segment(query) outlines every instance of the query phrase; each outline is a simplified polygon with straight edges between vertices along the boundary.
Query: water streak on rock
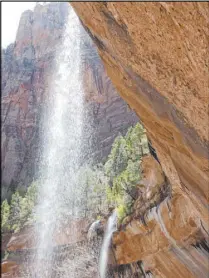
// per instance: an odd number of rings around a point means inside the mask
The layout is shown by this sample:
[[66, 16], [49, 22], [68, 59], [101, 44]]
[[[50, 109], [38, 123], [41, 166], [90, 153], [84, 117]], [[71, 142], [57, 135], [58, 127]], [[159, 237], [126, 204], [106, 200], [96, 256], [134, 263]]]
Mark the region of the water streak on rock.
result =
[[178, 245], [174, 238], [171, 236], [170, 235], [166, 227], [162, 217], [161, 215], [160, 206], [158, 208], [154, 208], [153, 210], [154, 214], [154, 217], [159, 224], [162, 232], [170, 242], [174, 248], [174, 252], [179, 259], [186, 265], [189, 270], [190, 270], [199, 277], [204, 277], [206, 278], [205, 274], [200, 270], [198, 265], [196, 263], [193, 258], [192, 259], [188, 253], [178, 246]]

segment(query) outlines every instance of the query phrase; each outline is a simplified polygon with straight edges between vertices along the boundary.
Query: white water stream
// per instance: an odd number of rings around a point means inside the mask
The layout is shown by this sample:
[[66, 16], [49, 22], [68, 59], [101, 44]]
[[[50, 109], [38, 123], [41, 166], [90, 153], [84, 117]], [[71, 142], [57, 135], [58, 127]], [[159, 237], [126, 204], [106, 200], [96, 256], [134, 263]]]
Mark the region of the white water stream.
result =
[[[79, 20], [74, 12], [72, 8], [69, 8], [69, 15], [60, 49], [58, 49], [56, 63], [54, 70], [54, 75], [51, 81], [51, 85], [47, 92], [49, 99], [47, 99], [47, 107], [45, 115], [44, 131], [43, 154], [41, 169], [41, 186], [39, 194], [39, 202], [36, 212], [38, 224], [37, 229], [37, 253], [35, 257], [35, 268], [31, 277], [53, 277], [53, 261], [54, 253], [53, 249], [54, 241], [54, 234], [58, 232], [62, 224], [70, 219], [75, 219], [78, 214], [79, 207], [75, 205], [79, 195], [76, 172], [81, 164], [84, 154], [82, 153], [83, 147], [82, 137], [84, 122], [84, 106], [81, 70], [81, 59], [80, 36], [81, 26]], [[73, 233], [76, 240], [76, 225]]]
[[106, 229], [105, 233], [101, 250], [100, 258], [99, 263], [99, 268], [100, 276], [101, 278], [105, 278], [106, 277], [106, 273], [108, 260], [108, 251], [111, 243], [112, 235], [116, 230], [117, 228], [117, 214], [115, 210], [112, 215], [109, 217], [107, 225], [107, 229]]

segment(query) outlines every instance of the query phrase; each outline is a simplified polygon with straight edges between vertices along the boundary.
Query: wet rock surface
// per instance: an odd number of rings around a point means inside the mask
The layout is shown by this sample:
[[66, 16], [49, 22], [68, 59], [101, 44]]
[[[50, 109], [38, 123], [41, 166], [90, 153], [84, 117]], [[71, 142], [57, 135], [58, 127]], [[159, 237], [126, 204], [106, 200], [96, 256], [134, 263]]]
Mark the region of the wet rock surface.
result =
[[[116, 260], [119, 265], [125, 265], [142, 260], [146, 271], [151, 272], [154, 277], [207, 277], [209, 269], [208, 262], [208, 247], [201, 251], [195, 247], [198, 242], [208, 242], [208, 185], [209, 181], [208, 154], [208, 57], [207, 52], [208, 38], [208, 3], [114, 3], [72, 3], [83, 24], [93, 39], [97, 47], [108, 74], [119, 93], [137, 114], [146, 128], [148, 136], [156, 151], [164, 174], [171, 188], [169, 195], [166, 199], [158, 198], [155, 208], [146, 207], [145, 223], [139, 219], [128, 219], [128, 224], [124, 229], [115, 234], [114, 241]], [[150, 198], [156, 194], [154, 188], [165, 192], [166, 187], [162, 185], [151, 187]]]
[[[76, 221], [72, 221], [68, 224], [63, 225], [54, 235], [53, 247], [53, 271], [52, 275], [57, 278], [64, 277], [69, 277], [69, 273], [72, 271], [76, 278], [83, 277], [81, 278], [98, 277], [98, 259], [102, 241], [103, 234], [100, 230], [90, 241], [87, 239], [88, 229], [91, 224], [87, 219], [81, 219]], [[2, 260], [2, 277], [6, 278], [7, 277], [30, 277], [32, 273], [38, 273], [38, 277], [48, 278], [44, 273], [40, 273], [36, 270], [37, 266], [33, 264], [36, 259], [37, 252], [36, 245], [38, 239], [36, 233], [37, 231], [35, 226], [25, 226], [21, 231], [10, 236], [9, 242], [7, 244], [5, 249], [7, 252], [7, 257]], [[49, 262], [44, 258], [42, 262], [45, 265]]]

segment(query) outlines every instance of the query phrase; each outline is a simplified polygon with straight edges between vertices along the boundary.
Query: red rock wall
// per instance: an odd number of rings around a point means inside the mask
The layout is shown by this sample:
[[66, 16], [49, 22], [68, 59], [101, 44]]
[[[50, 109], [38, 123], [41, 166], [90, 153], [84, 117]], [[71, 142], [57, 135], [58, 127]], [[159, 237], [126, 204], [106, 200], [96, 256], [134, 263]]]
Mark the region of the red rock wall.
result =
[[[70, 7], [67, 3], [51, 3], [47, 5], [37, 4], [34, 11], [26, 11], [22, 14], [19, 25], [15, 42], [2, 51], [2, 137], [2, 182], [4, 186], [2, 188], [2, 197], [8, 196], [11, 191], [15, 189], [17, 185], [27, 187], [38, 171], [39, 160], [41, 151], [40, 147], [41, 133], [41, 116], [49, 90], [51, 77], [53, 73], [56, 51], [58, 51], [63, 37], [64, 28], [67, 18], [67, 14]], [[136, 123], [137, 118], [133, 111], [129, 111], [126, 104], [116, 92], [110, 80], [107, 76], [96, 49], [88, 35], [83, 30], [82, 34], [83, 60], [83, 79], [86, 96], [86, 102], [90, 109], [92, 123], [95, 132], [93, 146], [94, 157], [100, 160], [107, 155], [111, 147], [112, 142], [119, 132], [124, 133], [130, 125]]]
[[[208, 127], [208, 39], [209, 32], [208, 25], [209, 12], [208, 3], [166, 3], [107, 2], [103, 3], [71, 3], [77, 13], [96, 44], [108, 74], [117, 90], [123, 98], [136, 112], [142, 121], [156, 150], [163, 169], [172, 187], [171, 210], [172, 215], [170, 218], [163, 201], [160, 207], [163, 222], [170, 237], [174, 239], [170, 242], [159, 224], [159, 219], [150, 220], [145, 232], [141, 232], [141, 224], [138, 220], [133, 233], [129, 226], [115, 237], [116, 255], [119, 264], [127, 264], [141, 259], [145, 261], [146, 268], [151, 270], [156, 277], [205, 277], [208, 271], [207, 256], [194, 248], [190, 245], [208, 238], [208, 202], [209, 198]], [[179, 244], [180, 248], [187, 248], [186, 257], [172, 249], [175, 241]]]

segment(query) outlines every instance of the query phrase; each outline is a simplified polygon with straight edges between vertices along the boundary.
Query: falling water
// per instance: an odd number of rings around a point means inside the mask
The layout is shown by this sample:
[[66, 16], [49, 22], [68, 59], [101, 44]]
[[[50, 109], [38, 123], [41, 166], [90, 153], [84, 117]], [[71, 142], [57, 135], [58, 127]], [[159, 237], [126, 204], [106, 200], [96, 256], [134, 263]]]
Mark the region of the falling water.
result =
[[108, 220], [106, 232], [105, 233], [100, 255], [99, 266], [100, 276], [101, 278], [105, 278], [108, 259], [108, 251], [111, 241], [112, 235], [116, 230], [117, 218], [117, 214], [115, 210], [111, 216], [110, 216]]
[[[41, 183], [39, 203], [36, 212], [37, 221], [39, 224], [37, 227], [37, 252], [35, 260], [35, 268], [32, 277], [54, 277], [52, 268], [53, 264], [53, 247], [54, 235], [59, 229], [64, 221], [69, 220], [78, 216], [78, 206], [76, 206], [76, 201], [79, 197], [77, 191], [77, 171], [82, 162], [83, 153], [82, 152], [83, 148], [82, 135], [84, 123], [84, 107], [81, 71], [80, 24], [78, 19], [72, 8], [70, 8], [68, 19], [65, 30], [63, 42], [60, 44], [60, 48], [58, 52], [54, 74], [48, 93], [47, 106], [45, 118], [43, 156], [41, 168]], [[73, 235], [76, 237], [76, 227]]]

